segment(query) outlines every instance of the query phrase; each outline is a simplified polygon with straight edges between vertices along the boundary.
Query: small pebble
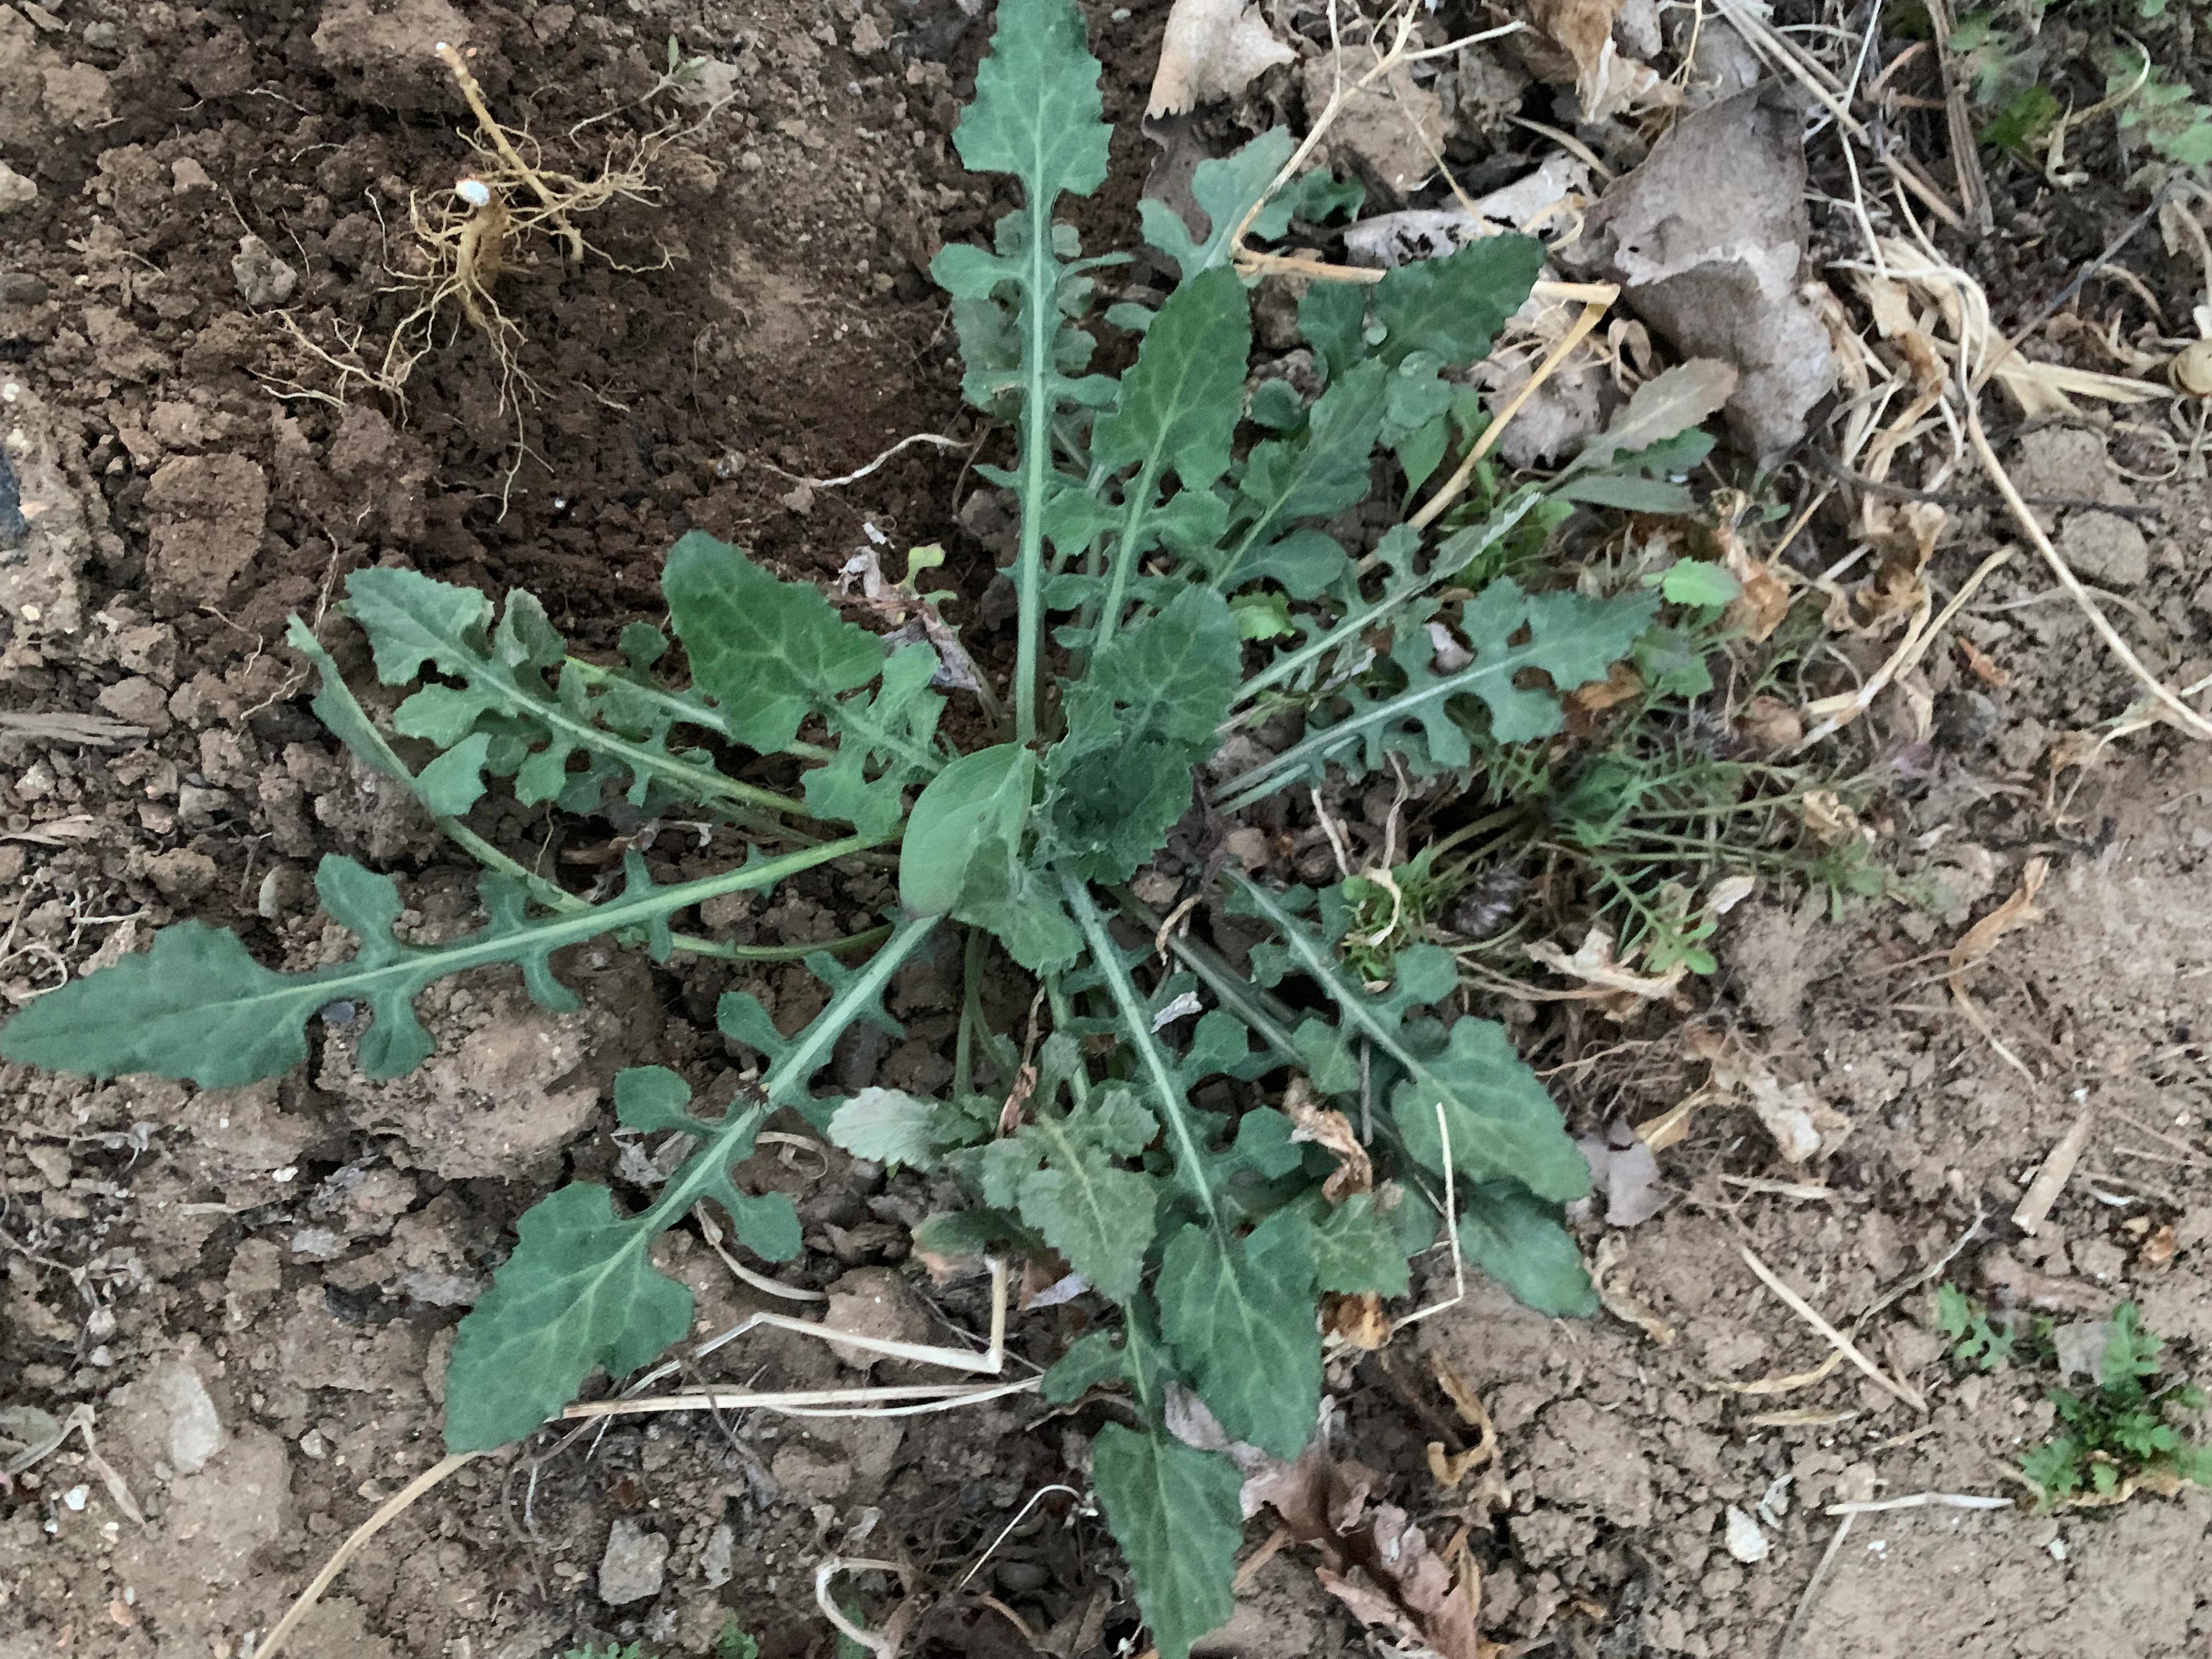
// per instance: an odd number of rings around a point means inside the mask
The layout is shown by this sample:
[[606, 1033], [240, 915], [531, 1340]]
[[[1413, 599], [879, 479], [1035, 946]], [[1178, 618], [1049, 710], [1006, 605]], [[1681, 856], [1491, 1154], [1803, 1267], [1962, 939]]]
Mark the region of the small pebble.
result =
[[1770, 1541], [1757, 1522], [1740, 1507], [1731, 1504], [1725, 1510], [1725, 1546], [1730, 1556], [1739, 1563], [1752, 1564], [1765, 1560], [1771, 1552]]

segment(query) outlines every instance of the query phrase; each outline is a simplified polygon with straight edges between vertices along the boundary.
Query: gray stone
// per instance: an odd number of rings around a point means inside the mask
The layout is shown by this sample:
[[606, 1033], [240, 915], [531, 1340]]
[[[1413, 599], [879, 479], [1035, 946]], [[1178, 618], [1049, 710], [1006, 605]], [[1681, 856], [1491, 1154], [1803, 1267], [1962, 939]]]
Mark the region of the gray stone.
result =
[[614, 1521], [599, 1571], [599, 1598], [610, 1606], [620, 1606], [651, 1598], [661, 1591], [671, 1545], [667, 1537], [648, 1531], [627, 1517]]
[[178, 1363], [165, 1367], [154, 1377], [157, 1397], [168, 1413], [167, 1461], [178, 1475], [198, 1474], [222, 1448], [227, 1438], [213, 1401], [196, 1370], [188, 1364]]

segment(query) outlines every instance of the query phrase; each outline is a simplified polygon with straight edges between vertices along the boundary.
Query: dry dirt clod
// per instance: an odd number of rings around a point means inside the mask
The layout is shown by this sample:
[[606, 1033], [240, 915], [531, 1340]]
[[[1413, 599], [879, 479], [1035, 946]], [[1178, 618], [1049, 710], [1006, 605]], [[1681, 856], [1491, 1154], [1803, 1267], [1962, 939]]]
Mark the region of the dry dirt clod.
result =
[[39, 191], [35, 181], [15, 172], [4, 163], [0, 163], [0, 216], [27, 206], [38, 199]]
[[286, 302], [296, 290], [299, 279], [296, 269], [276, 255], [264, 240], [250, 233], [240, 239], [237, 255], [231, 262], [231, 269], [240, 295], [247, 305], [258, 309]]
[[[829, 1328], [875, 1339], [921, 1344], [930, 1341], [931, 1320], [919, 1297], [897, 1273], [884, 1267], [860, 1267], [845, 1274], [830, 1285], [823, 1323]], [[884, 1360], [884, 1355], [834, 1341], [829, 1350], [842, 1363], [867, 1373]]]

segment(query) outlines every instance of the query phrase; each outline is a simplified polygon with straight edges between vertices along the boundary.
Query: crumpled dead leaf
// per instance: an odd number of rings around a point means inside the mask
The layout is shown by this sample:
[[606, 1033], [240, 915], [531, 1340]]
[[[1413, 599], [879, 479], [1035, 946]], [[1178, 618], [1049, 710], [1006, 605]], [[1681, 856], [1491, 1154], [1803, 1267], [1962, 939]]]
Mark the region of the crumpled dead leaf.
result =
[[1475, 199], [1470, 206], [1409, 210], [1372, 216], [1346, 228], [1343, 235], [1348, 260], [1358, 265], [1388, 268], [1412, 261], [1444, 256], [1466, 244], [1503, 229], [1530, 231], [1577, 216], [1584, 204], [1590, 173], [1589, 164], [1562, 152], [1547, 158], [1535, 170], [1514, 183]]
[[1809, 410], [1834, 386], [1838, 370], [1821, 316], [1799, 291], [1808, 226], [1802, 199], [1806, 177], [1802, 114], [1784, 95], [1755, 89], [1715, 103], [1680, 120], [1656, 145], [1644, 162], [1612, 184], [1590, 212], [1579, 243], [1602, 276], [1622, 284], [1627, 307], [1686, 356], [1717, 358], [1736, 366], [1742, 376], [1726, 408], [1729, 422], [1744, 447], [1762, 459], [1781, 454], [1803, 439]]
[[1298, 1542], [1325, 1541], [1358, 1524], [1370, 1495], [1382, 1479], [1376, 1471], [1352, 1460], [1332, 1456], [1318, 1438], [1294, 1461], [1268, 1459], [1267, 1467], [1249, 1474], [1242, 1492], [1243, 1511], [1248, 1520], [1264, 1508], [1273, 1509]]
[[1800, 798], [1800, 816], [1808, 831], [1825, 846], [1836, 846], [1853, 839], [1874, 839], [1854, 811], [1833, 790], [1811, 790]]
[[[1550, 941], [1534, 941], [1522, 946], [1526, 956], [1561, 975], [1581, 981], [1597, 990], [1614, 993], [1642, 1003], [1672, 997], [1687, 972], [1686, 964], [1678, 963], [1662, 976], [1639, 974], [1615, 957], [1613, 938], [1600, 926], [1592, 925], [1581, 945], [1571, 956]], [[1626, 1018], [1631, 1010], [1620, 1009], [1616, 1017]]]
[[1486, 1659], [1502, 1650], [1481, 1639], [1476, 1628], [1480, 1596], [1480, 1573], [1471, 1559], [1461, 1550], [1458, 1574], [1435, 1552], [1423, 1529], [1401, 1508], [1378, 1504], [1362, 1533], [1342, 1540], [1348, 1565], [1342, 1572], [1316, 1569], [1318, 1581], [1364, 1622], [1388, 1629], [1401, 1640], [1425, 1647], [1443, 1659]]
[[2033, 903], [2049, 874], [2050, 860], [2039, 855], [2030, 859], [2022, 865], [2020, 885], [1997, 908], [1976, 922], [1948, 953], [1948, 969], [1953, 979], [1988, 955], [2002, 935], [2015, 927], [2042, 918], [2043, 914]]
[[1296, 52], [1274, 36], [1257, 6], [1246, 0], [1175, 0], [1165, 26], [1160, 56], [1146, 109], [1147, 118], [1186, 112], [1200, 103], [1233, 97], [1267, 69], [1296, 60]]
[[1736, 722], [1736, 730], [1760, 751], [1771, 754], [1794, 748], [1804, 738], [1803, 721], [1792, 705], [1768, 693], [1759, 693], [1747, 702]]
[[[1650, 1218], [1664, 1209], [1671, 1196], [1660, 1183], [1660, 1172], [1651, 1146], [1634, 1133], [1624, 1121], [1616, 1120], [1603, 1135], [1582, 1136], [1576, 1141], [1590, 1169], [1595, 1188], [1606, 1198], [1605, 1222], [1614, 1227], [1633, 1226]], [[1568, 1206], [1570, 1215], [1594, 1208], [1594, 1199], [1583, 1199]]]
[[1624, 9], [1625, 0], [1528, 0], [1529, 18], [1546, 41], [1557, 47], [1566, 61], [1558, 64], [1534, 41], [1522, 52], [1532, 70], [1551, 81], [1572, 80], [1582, 119], [1596, 122], [1628, 111], [1679, 103], [1681, 94], [1648, 64], [1621, 54], [1614, 38], [1615, 24]]
[[921, 571], [942, 562], [941, 551], [933, 546], [915, 549], [909, 555], [908, 575], [902, 583], [890, 584], [882, 570], [878, 549], [872, 545], [857, 551], [841, 568], [838, 590], [888, 620], [907, 619], [883, 640], [887, 650], [896, 650], [906, 644], [925, 641], [935, 650], [940, 664], [930, 684], [936, 689], [982, 692], [985, 681], [954, 629], [943, 621], [934, 600], [918, 592], [914, 585]]
[[1753, 554], [1733, 527], [1723, 523], [1714, 532], [1727, 569], [1735, 577], [1742, 591], [1730, 605], [1723, 619], [1729, 628], [1753, 643], [1769, 638], [1787, 615], [1793, 597], [1789, 584], [1778, 572], [1776, 562], [1761, 560]]
[[1324, 1182], [1323, 1195], [1333, 1206], [1356, 1194], [1372, 1190], [1374, 1183], [1372, 1163], [1348, 1119], [1343, 1113], [1320, 1106], [1313, 1090], [1304, 1077], [1293, 1075], [1285, 1092], [1284, 1109], [1293, 1122], [1291, 1142], [1317, 1144], [1338, 1160], [1336, 1168]]
[[1324, 1296], [1322, 1312], [1324, 1335], [1334, 1337], [1363, 1352], [1376, 1352], [1389, 1345], [1394, 1326], [1383, 1310], [1380, 1296], [1371, 1291]]
[[1685, 1048], [1711, 1067], [1707, 1086], [1683, 1105], [1741, 1098], [1747, 1102], [1775, 1141], [1784, 1161], [1800, 1164], [1823, 1152], [1832, 1152], [1856, 1127], [1849, 1117], [1826, 1103], [1803, 1082], [1784, 1082], [1777, 1077], [1765, 1059], [1736, 1037], [1698, 1026], [1685, 1033]]
[[1571, 711], [1592, 715], [1643, 695], [1645, 688], [1641, 677], [1625, 661], [1610, 665], [1606, 679], [1589, 682], [1571, 692], [1566, 700]]

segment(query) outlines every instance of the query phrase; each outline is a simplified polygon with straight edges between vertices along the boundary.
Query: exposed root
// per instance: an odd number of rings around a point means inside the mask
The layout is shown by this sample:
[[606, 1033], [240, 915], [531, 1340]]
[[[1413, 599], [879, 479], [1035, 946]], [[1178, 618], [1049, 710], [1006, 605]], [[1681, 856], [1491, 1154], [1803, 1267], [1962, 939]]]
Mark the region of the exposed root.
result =
[[411, 296], [411, 302], [378, 349], [360, 330], [333, 325], [334, 345], [318, 341], [289, 311], [276, 313], [305, 356], [335, 379], [326, 390], [295, 378], [271, 383], [279, 398], [311, 399], [341, 407], [365, 393], [380, 397], [404, 412], [410, 378], [423, 358], [451, 343], [454, 315], [486, 340], [496, 367], [498, 413], [514, 422], [507, 490], [530, 454], [522, 411], [542, 391], [520, 362], [528, 336], [495, 297], [497, 280], [533, 237], [553, 239], [572, 266], [594, 253], [618, 270], [665, 269], [668, 258], [650, 267], [622, 266], [586, 240], [576, 222], [618, 201], [653, 202], [651, 170], [672, 142], [697, 127], [672, 121], [652, 132], [617, 143], [596, 175], [585, 177], [547, 168], [524, 154], [537, 148], [526, 132], [507, 129], [494, 118], [460, 52], [441, 41], [433, 49], [452, 74], [477, 125], [470, 139], [474, 167], [447, 191], [410, 198], [410, 245], [392, 263], [398, 280], [388, 291]]

